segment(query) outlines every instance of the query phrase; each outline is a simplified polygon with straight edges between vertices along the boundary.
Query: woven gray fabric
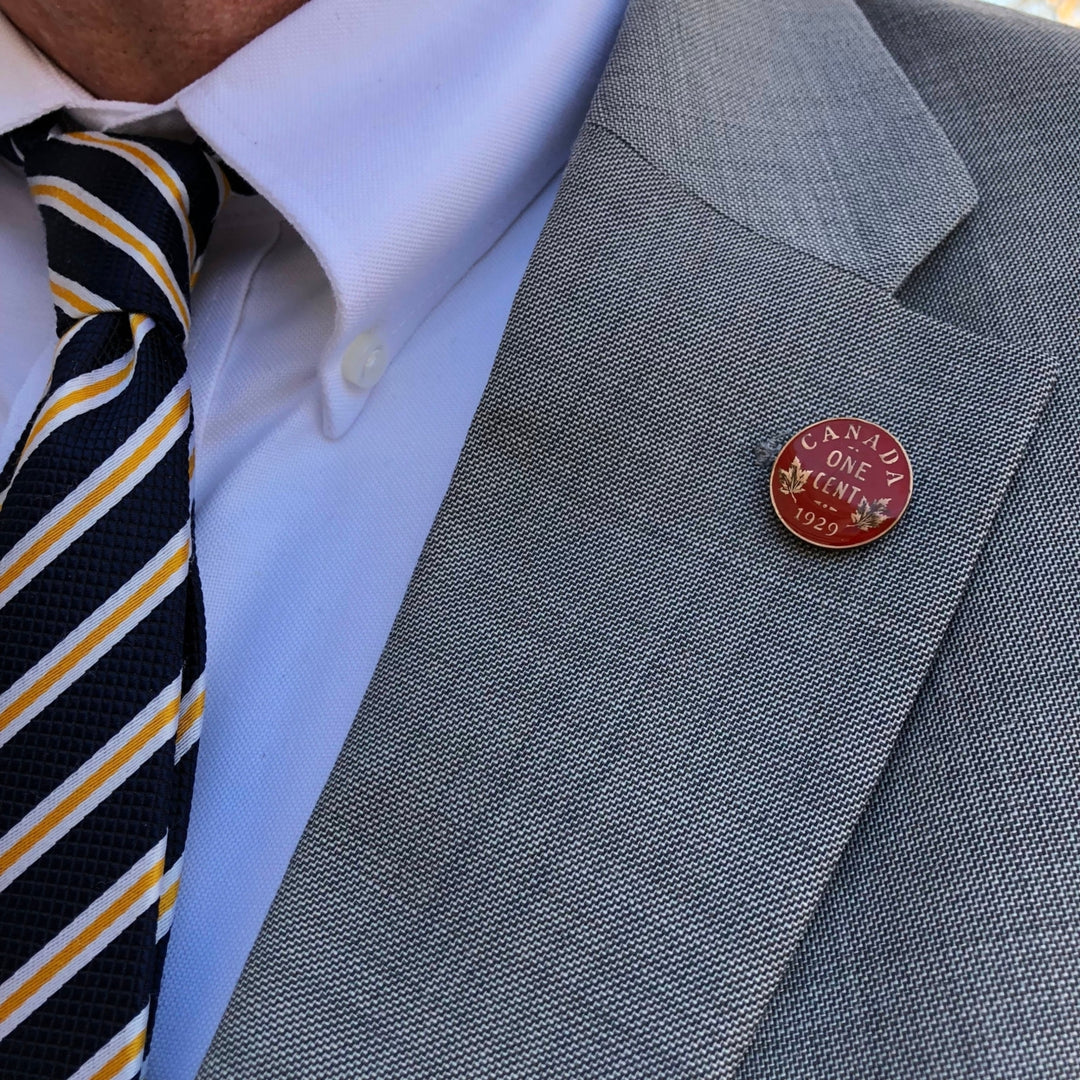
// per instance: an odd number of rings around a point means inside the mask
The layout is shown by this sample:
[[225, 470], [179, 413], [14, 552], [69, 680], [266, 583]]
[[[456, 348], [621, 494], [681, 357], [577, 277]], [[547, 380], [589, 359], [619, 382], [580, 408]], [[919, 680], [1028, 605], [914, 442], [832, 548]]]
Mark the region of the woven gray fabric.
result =
[[[704, 128], [680, 126], [694, 82], [681, 65], [718, 49], [751, 71], [763, 41], [751, 6], [635, 2], [514, 306], [490, 382], [374, 678], [199, 1075], [201, 1080], [286, 1077], [727, 1078], [736, 1071], [916, 701], [954, 612], [976, 601], [969, 579], [1039, 417], [1060, 363], [1041, 336], [995, 342], [997, 326], [914, 311], [923, 271], [913, 273], [900, 301], [888, 292], [970, 207], [971, 181], [932, 117], [849, 0], [807, 0], [824, 47], [831, 9], [839, 40], [864, 46], [834, 53], [827, 88], [808, 76], [795, 16], [770, 22], [773, 78], [796, 84], [744, 99], [764, 145], [774, 124], [778, 185], [844, 153], [837, 134], [887, 123], [878, 107], [857, 108], [860, 89], [903, 99], [903, 123], [880, 134], [897, 169], [827, 187], [829, 213], [857, 212], [879, 227], [828, 251], [819, 246], [829, 227], [796, 213], [776, 234], [719, 196], [762, 179], [728, 150], [746, 138], [699, 141]], [[768, 505], [769, 450], [807, 423], [832, 415], [866, 415], [899, 435], [916, 467], [915, 499], [902, 524], [882, 542], [844, 553], [810, 548], [785, 532]], [[1023, 603], [1000, 613], [1001, 584], [985, 580], [987, 611], [955, 646], [955, 677], [943, 699], [959, 725], [971, 722], [993, 639], [1022, 623]], [[746, 1063], [763, 1077], [804, 1076], [796, 1049], [816, 987], [785, 983], [792, 1019], [770, 1014], [777, 1036]], [[933, 741], [913, 769], [910, 806], [936, 796], [939, 765]], [[820, 90], [818, 136], [790, 137], [809, 112], [764, 108], [799, 96]], [[1076, 677], [1066, 658], [1074, 632], [1053, 666], [1011, 672], [1017, 686]], [[635, 92], [670, 130], [650, 144], [632, 124]], [[870, 854], [885, 860], [894, 837], [917, 836], [924, 809], [876, 837]], [[1000, 756], [990, 740], [963, 758], [973, 790]], [[844, 982], [842, 959], [828, 970], [832, 1009], [864, 991]], [[924, 963], [963, 951], [963, 942], [925, 941]], [[998, 707], [1039, 715], [1040, 700], [1008, 692]], [[1041, 746], [1010, 768], [1046, 771]], [[1050, 510], [1029, 493], [1023, 511], [1032, 522]], [[895, 897], [879, 887], [860, 901], [888, 907]], [[1008, 574], [1031, 548], [1013, 548]]]
[[[1076, 1079], [1080, 1074], [1080, 687], [1076, 592], [1080, 574], [1080, 499], [1072, 479], [1080, 415], [1080, 33], [977, 4], [871, 2], [864, 8], [973, 170], [981, 206], [910, 280], [899, 298], [950, 321], [1061, 355], [1062, 374], [948, 634], [876, 792], [761, 1030], [738, 1080], [853, 1080], [874, 1077], [958, 1080], [971, 1077]], [[988, 413], [999, 407], [992, 383], [984, 394]]]
[[896, 287], [975, 203], [975, 192], [962, 162], [852, 0], [771, 0], [762, 3], [649, 0], [632, 5], [590, 110], [590, 119], [613, 131], [716, 208], [762, 235], [783, 241], [891, 289]]

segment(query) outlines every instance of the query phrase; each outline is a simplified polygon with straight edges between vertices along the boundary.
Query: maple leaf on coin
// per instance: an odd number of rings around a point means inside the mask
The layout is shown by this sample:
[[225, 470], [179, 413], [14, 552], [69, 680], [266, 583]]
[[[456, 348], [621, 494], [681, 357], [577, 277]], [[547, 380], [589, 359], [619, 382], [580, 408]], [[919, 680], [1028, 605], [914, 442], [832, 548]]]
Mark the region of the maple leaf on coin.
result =
[[887, 507], [891, 498], [879, 498], [870, 503], [864, 496], [859, 502], [857, 510], [851, 514], [853, 524], [849, 527], [865, 531], [879, 526], [888, 519]]
[[796, 455], [788, 469], [779, 471], [778, 480], [781, 493], [790, 495], [794, 500], [796, 495], [803, 490], [807, 481], [811, 475], [812, 470], [803, 470], [799, 459]]

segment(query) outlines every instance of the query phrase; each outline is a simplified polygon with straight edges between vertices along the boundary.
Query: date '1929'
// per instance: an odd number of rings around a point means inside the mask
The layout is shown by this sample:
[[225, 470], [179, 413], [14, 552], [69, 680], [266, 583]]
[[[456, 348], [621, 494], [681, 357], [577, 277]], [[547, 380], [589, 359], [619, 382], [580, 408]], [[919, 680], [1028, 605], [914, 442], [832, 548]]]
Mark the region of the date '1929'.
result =
[[883, 428], [866, 420], [846, 417], [823, 420], [798, 432], [782, 449], [774, 462], [770, 484], [773, 506], [784, 525], [803, 540], [818, 546], [834, 548], [858, 547], [885, 534], [893, 527], [910, 502], [912, 487], [910, 460], [897, 438]]

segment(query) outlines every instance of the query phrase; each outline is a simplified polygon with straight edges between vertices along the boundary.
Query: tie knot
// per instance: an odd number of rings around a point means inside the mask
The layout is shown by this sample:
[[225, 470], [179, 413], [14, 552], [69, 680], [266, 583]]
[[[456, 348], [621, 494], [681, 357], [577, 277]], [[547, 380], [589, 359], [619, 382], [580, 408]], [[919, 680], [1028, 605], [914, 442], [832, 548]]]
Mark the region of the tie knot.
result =
[[189, 297], [215, 217], [232, 188], [225, 169], [203, 146], [170, 139], [113, 135], [89, 131], [63, 131], [54, 118], [28, 126], [0, 139], [0, 152], [23, 166], [33, 197], [44, 220], [50, 281], [60, 332], [85, 315], [113, 311], [147, 315], [185, 339], [190, 325]]

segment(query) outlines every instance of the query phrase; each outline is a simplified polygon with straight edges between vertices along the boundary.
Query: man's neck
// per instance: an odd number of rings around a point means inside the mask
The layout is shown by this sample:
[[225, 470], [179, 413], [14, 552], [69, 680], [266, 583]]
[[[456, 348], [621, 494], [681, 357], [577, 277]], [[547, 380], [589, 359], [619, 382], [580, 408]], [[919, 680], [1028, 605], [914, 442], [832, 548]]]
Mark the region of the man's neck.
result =
[[62, 5], [45, 0], [0, 0], [0, 10], [44, 53], [91, 93], [103, 99], [158, 103], [221, 63], [225, 58], [304, 3], [304, 0], [182, 0], [166, 5], [157, 0], [70, 0]]

